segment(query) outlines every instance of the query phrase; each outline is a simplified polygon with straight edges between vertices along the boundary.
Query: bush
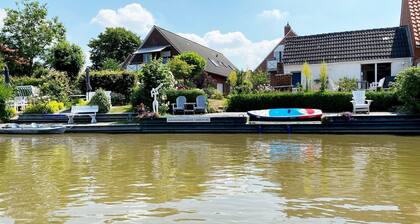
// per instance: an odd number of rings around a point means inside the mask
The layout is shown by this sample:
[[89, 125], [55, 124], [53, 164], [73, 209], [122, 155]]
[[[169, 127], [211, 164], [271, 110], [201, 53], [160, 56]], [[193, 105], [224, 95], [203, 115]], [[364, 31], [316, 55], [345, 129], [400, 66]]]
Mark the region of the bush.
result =
[[43, 95], [51, 96], [50, 97], [51, 99], [63, 102], [67, 102], [69, 100], [69, 96], [72, 90], [72, 85], [71, 85], [68, 77], [65, 73], [52, 70], [49, 73], [45, 79], [45, 81], [41, 86], [41, 91]]
[[7, 101], [12, 98], [13, 94], [13, 89], [7, 85], [4, 84], [0, 82], [0, 121], [5, 121], [11, 118], [13, 114], [11, 114], [11, 112], [7, 105]]
[[398, 74], [396, 84], [396, 90], [400, 100], [403, 102], [404, 108], [406, 110], [415, 113], [420, 113], [420, 68], [414, 67], [406, 70]]
[[151, 105], [146, 105], [145, 102], [146, 97], [152, 97], [149, 95], [145, 95], [145, 93], [143, 85], [139, 85], [141, 86], [136, 87], [133, 91], [130, 97], [130, 102], [133, 108], [135, 108], [142, 103], [145, 104], [146, 107], [151, 107]]
[[49, 102], [38, 102], [34, 104], [32, 104], [26, 107], [25, 111], [24, 109], [24, 114], [53, 114], [58, 112], [64, 109], [64, 103], [56, 101], [51, 101]]
[[116, 93], [112, 92], [111, 95], [111, 101], [112, 105], [117, 106], [122, 106], [127, 104], [128, 103], [127, 99], [124, 95], [120, 93]]
[[[101, 88], [107, 91], [111, 91], [115, 93], [119, 93], [124, 95], [128, 99], [135, 87], [138, 82], [140, 76], [138, 72], [132, 72], [116, 70], [104, 70], [102, 71], [92, 71], [90, 74], [90, 81], [91, 85], [94, 90]], [[79, 85], [82, 92], [86, 92], [85, 75], [86, 74], [82, 74], [79, 79]]]
[[106, 95], [105, 91], [102, 89], [100, 89], [96, 91], [95, 95], [94, 95], [89, 103], [89, 105], [97, 105], [99, 108], [99, 113], [107, 113], [110, 111], [111, 107], [111, 105], [107, 96]]
[[171, 102], [169, 103], [174, 103], [176, 102], [176, 98], [180, 96], [184, 96], [187, 98], [187, 102], [196, 102], [196, 97], [202, 95], [206, 96], [206, 94], [203, 90], [199, 89], [192, 89], [190, 90], [171, 90], [166, 92], [167, 97], [167, 101]]
[[35, 103], [37, 104], [32, 104], [27, 106], [23, 113], [26, 114], [53, 114], [54, 112], [52, 107], [46, 103]]
[[212, 99], [222, 100], [224, 98], [223, 93], [222, 93], [213, 87], [209, 87], [205, 89], [203, 89], [207, 96], [207, 98]]
[[340, 91], [347, 92], [355, 90], [358, 88], [357, 80], [356, 79], [352, 79], [345, 77], [346, 78], [341, 78], [338, 83]]
[[45, 80], [41, 78], [38, 78], [26, 76], [21, 76], [23, 77], [12, 77], [12, 81], [13, 85], [18, 86], [25, 86], [29, 85], [34, 86], [41, 86], [44, 82]]
[[[274, 92], [270, 93], [232, 95], [228, 101], [228, 106], [227, 111], [236, 112], [243, 112], [252, 110], [256, 110], [276, 108], [311, 108], [320, 109], [326, 112], [335, 112], [352, 111], [352, 105], [350, 102], [352, 98], [352, 94], [348, 92], [339, 92], [295, 93], [285, 93]], [[373, 100], [371, 107], [371, 111], [389, 111], [394, 109], [401, 104], [397, 96], [394, 92], [367, 92], [367, 99]]]

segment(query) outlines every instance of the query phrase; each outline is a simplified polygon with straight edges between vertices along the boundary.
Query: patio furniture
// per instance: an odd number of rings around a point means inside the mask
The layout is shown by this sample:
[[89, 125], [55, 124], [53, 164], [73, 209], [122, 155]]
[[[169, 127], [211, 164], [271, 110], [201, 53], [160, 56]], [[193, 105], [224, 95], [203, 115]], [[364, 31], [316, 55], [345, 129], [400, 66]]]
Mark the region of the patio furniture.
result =
[[180, 96], [176, 98], [176, 103], [172, 103], [172, 110], [173, 114], [178, 113], [176, 112], [181, 112], [185, 114], [185, 107], [186, 101], [187, 101], [185, 96]]
[[96, 114], [99, 110], [99, 107], [95, 105], [93, 106], [72, 106], [71, 111], [71, 113], [67, 115], [68, 119], [69, 119], [68, 122], [69, 124], [73, 124], [74, 122], [74, 117], [77, 116], [85, 116], [87, 115], [91, 117], [91, 123], [96, 123]]
[[28, 102], [27, 97], [19, 96], [15, 97], [14, 96], [14, 100], [11, 103], [13, 107], [16, 111], [19, 111], [19, 108], [21, 111], [25, 110], [25, 109], [28, 104]]
[[201, 95], [196, 97], [196, 106], [194, 106], [194, 113], [206, 113], [207, 111], [207, 100], [205, 96]]
[[358, 112], [365, 112], [370, 113], [370, 106], [372, 102], [372, 100], [366, 100], [366, 96], [365, 93], [366, 93], [363, 89], [363, 91], [358, 90], [360, 91], [353, 91], [353, 99], [351, 102], [353, 105], [353, 113], [355, 114]]

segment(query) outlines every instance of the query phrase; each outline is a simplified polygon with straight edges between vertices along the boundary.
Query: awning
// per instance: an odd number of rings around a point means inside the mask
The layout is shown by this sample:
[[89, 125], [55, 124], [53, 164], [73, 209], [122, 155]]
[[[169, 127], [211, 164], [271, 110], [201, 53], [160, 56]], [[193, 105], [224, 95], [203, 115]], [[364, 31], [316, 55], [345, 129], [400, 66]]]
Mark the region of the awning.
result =
[[167, 46], [159, 46], [147, 48], [143, 48], [136, 51], [135, 54], [140, 54], [149, 53], [160, 52], [166, 48], [171, 46], [169, 45], [165, 45]]

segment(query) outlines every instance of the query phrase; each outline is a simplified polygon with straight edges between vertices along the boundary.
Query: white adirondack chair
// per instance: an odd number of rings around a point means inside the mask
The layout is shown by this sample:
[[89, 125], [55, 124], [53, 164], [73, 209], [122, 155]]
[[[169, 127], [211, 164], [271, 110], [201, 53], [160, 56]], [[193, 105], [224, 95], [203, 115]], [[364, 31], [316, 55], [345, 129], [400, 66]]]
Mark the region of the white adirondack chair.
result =
[[172, 106], [172, 111], [174, 115], [176, 112], [180, 112], [185, 113], [185, 105], [187, 101], [186, 97], [184, 96], [180, 96], [176, 98], [176, 104], [173, 103]]
[[205, 96], [204, 96], [201, 95], [196, 97], [196, 106], [194, 106], [194, 113], [206, 113], [207, 109], [207, 100]]
[[353, 105], [353, 113], [355, 114], [358, 112], [365, 112], [370, 113], [370, 106], [373, 101], [371, 100], [366, 100], [366, 96], [365, 93], [367, 93], [363, 90], [364, 91], [353, 91], [353, 99], [351, 102]]

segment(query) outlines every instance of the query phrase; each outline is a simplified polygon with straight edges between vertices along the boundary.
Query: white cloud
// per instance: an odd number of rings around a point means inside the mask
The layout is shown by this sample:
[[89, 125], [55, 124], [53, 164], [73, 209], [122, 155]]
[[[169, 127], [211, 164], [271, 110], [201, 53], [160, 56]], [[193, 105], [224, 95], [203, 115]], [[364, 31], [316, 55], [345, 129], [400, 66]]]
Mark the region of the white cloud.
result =
[[287, 12], [283, 12], [278, 9], [273, 9], [271, 10], [265, 10], [263, 11], [258, 15], [260, 18], [267, 19], [282, 20], [290, 14]]
[[257, 65], [261, 62], [280, 40], [281, 39], [268, 40], [264, 40], [256, 42], [251, 41], [241, 32], [233, 32], [223, 33], [217, 30], [205, 33], [202, 37], [198, 35], [189, 33], [179, 33], [179, 35], [208, 47], [212, 48], [219, 51], [231, 60], [233, 64], [237, 66], [240, 69], [255, 69]]
[[2, 28], [4, 24], [4, 19], [6, 18], [7, 14], [5, 10], [4, 9], [0, 9], [0, 28]]
[[101, 9], [95, 17], [91, 21], [91, 23], [101, 25], [105, 27], [124, 27], [134, 32], [144, 35], [150, 30], [155, 23], [155, 19], [153, 15], [146, 9], [140, 4], [136, 3], [125, 5], [125, 6], [116, 10], [108, 9]]

